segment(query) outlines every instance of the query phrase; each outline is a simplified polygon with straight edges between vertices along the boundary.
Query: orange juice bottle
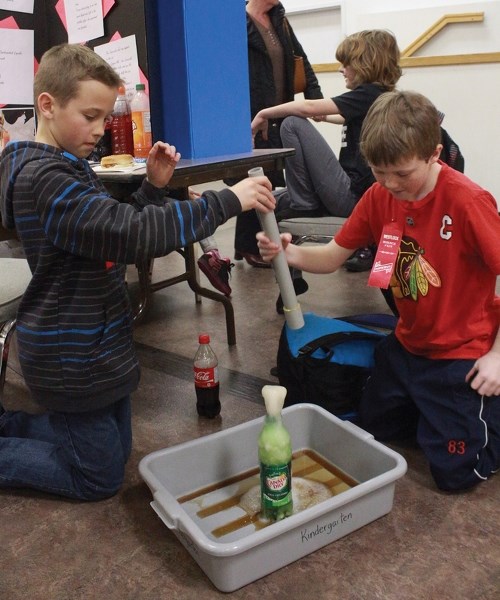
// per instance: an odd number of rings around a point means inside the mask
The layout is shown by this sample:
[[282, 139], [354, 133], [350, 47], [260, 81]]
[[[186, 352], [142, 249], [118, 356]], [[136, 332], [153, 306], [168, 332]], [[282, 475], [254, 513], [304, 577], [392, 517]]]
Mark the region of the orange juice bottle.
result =
[[145, 84], [136, 84], [136, 92], [130, 104], [132, 115], [132, 123], [134, 147], [134, 156], [137, 158], [142, 158], [146, 159], [152, 146], [152, 138], [149, 97], [145, 91]]

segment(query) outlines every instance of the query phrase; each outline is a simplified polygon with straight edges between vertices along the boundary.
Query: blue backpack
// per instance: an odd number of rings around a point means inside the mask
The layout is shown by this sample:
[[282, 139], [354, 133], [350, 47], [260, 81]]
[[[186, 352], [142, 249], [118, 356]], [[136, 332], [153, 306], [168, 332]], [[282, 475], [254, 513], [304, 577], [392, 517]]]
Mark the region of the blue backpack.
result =
[[287, 388], [285, 406], [303, 402], [312, 403], [320, 406], [343, 419], [355, 421], [357, 416], [357, 409], [368, 377], [374, 364], [374, 353], [376, 345], [394, 328], [397, 320], [393, 315], [379, 314], [359, 315], [337, 319], [306, 313], [304, 317], [305, 324], [302, 328], [295, 330], [284, 324], [280, 338], [277, 359], [277, 365], [279, 384]]

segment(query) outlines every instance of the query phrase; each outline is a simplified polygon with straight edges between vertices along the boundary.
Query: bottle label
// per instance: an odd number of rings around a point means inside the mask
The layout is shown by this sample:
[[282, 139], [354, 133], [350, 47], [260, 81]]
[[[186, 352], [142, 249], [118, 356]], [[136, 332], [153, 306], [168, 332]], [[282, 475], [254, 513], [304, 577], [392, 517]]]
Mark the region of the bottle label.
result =
[[149, 151], [152, 146], [152, 137], [151, 128], [150, 111], [132, 111], [132, 127], [133, 133], [134, 153], [137, 158], [147, 158]]
[[194, 374], [195, 386], [203, 388], [209, 388], [214, 387], [218, 384], [219, 380], [218, 375], [218, 367], [200, 368], [194, 366]]
[[291, 461], [283, 465], [266, 465], [260, 462], [260, 471], [262, 507], [263, 510], [271, 508], [275, 508], [283, 506], [287, 504], [292, 500], [291, 479]]
[[150, 112], [148, 111], [144, 111], [143, 114], [143, 125], [144, 133], [146, 134], [150, 134], [152, 130], [151, 127], [151, 119]]

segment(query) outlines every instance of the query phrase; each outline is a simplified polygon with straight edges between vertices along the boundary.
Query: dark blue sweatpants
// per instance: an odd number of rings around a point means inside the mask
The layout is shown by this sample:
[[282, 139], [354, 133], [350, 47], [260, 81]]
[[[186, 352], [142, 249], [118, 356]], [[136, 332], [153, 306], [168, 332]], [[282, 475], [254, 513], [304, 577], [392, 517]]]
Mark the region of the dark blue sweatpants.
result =
[[475, 360], [433, 360], [412, 354], [404, 349], [392, 333], [377, 346], [375, 358], [375, 367], [369, 380], [359, 410], [361, 426], [382, 441], [402, 439], [414, 436], [428, 459], [432, 474], [438, 487], [444, 490], [457, 490], [469, 488], [486, 479], [500, 467], [500, 397], [482, 397], [464, 381]]

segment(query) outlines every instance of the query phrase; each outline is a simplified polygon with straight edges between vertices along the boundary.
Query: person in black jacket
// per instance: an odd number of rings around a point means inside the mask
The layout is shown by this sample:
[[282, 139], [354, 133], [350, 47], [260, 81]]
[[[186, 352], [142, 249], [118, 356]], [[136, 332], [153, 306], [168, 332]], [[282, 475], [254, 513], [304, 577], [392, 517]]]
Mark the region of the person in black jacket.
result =
[[130, 394], [138, 387], [140, 373], [132, 336], [131, 312], [125, 282], [125, 265], [166, 254], [179, 247], [205, 238], [229, 218], [249, 209], [274, 210], [275, 202], [268, 178], [246, 179], [220, 192], [207, 192], [193, 201], [168, 201], [165, 189], [181, 156], [172, 145], [156, 141], [146, 162], [146, 178], [129, 203], [122, 203], [111, 197], [85, 158], [92, 152], [110, 118], [121, 80], [117, 73], [89, 47], [65, 43], [44, 53], [33, 85], [38, 124], [35, 142], [10, 142], [0, 157], [0, 211], [4, 227], [17, 230], [33, 275], [19, 306], [16, 325], [21, 369], [34, 401], [45, 411], [36, 415], [0, 409], [0, 488], [30, 488], [83, 500], [98, 500], [115, 494], [123, 483], [124, 469], [131, 450]]
[[[294, 55], [303, 56], [306, 78], [306, 87], [304, 98], [317, 99], [323, 98], [320, 86], [304, 51], [286, 17], [283, 5], [277, 0], [249, 0], [246, 4], [251, 115], [252, 120], [258, 112], [265, 108], [294, 99]], [[235, 236], [235, 260], [244, 259], [254, 267], [269, 267], [259, 256], [255, 235], [261, 228], [255, 210], [237, 217]], [[281, 148], [280, 127], [282, 118], [270, 120], [267, 140], [260, 135], [254, 138], [254, 148]], [[274, 187], [283, 187], [285, 182], [282, 170], [267, 174]]]

